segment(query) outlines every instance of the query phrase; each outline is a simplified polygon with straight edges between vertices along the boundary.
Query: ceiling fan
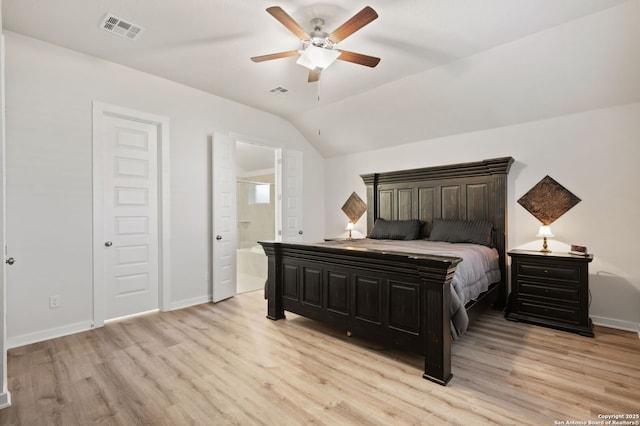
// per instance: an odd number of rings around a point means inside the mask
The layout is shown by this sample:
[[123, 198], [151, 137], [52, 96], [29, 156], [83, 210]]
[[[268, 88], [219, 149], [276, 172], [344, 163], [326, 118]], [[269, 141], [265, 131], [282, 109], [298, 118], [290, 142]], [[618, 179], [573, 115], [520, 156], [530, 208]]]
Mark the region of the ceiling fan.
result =
[[323, 30], [324, 20], [317, 18], [310, 20], [314, 30], [309, 34], [281, 8], [276, 6], [265, 9], [270, 14], [301, 40], [303, 44], [303, 49], [251, 57], [252, 61], [259, 62], [295, 56], [300, 56], [296, 62], [309, 69], [308, 82], [315, 82], [319, 80], [321, 71], [333, 63], [336, 59], [370, 67], [374, 67], [379, 63], [380, 58], [335, 48], [338, 43], [376, 19], [379, 15], [368, 5], [331, 33], [327, 33]]

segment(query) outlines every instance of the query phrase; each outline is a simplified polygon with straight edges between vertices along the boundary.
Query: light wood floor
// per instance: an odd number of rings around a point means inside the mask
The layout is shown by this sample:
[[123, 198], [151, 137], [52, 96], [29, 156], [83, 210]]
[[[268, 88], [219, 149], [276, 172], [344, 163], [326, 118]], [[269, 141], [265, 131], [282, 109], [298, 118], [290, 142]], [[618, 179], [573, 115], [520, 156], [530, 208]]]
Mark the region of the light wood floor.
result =
[[288, 319], [275, 322], [265, 319], [266, 308], [261, 291], [244, 294], [217, 304], [206, 304], [173, 312], [153, 314], [110, 324], [100, 329], [9, 350], [8, 369], [13, 406], [0, 411], [0, 425], [126, 425], [323, 424], [337, 425], [354, 424], [465, 424], [553, 425], [555, 420], [598, 420], [598, 414], [640, 413], [640, 341], [636, 334], [597, 327], [595, 339], [504, 320], [499, 312], [487, 312], [464, 337], [453, 345], [453, 379], [446, 388], [422, 379], [423, 358], [362, 343], [312, 321], [288, 313]]

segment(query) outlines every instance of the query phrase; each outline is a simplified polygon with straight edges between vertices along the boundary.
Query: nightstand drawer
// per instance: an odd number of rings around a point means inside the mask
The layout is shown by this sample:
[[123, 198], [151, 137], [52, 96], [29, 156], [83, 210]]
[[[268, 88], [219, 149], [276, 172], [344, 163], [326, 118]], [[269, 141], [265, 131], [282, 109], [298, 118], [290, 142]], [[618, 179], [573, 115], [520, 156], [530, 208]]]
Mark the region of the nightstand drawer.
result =
[[523, 262], [518, 264], [518, 268], [517, 273], [519, 277], [525, 276], [539, 278], [564, 280], [567, 281], [580, 282], [580, 268], [571, 266], [551, 266], [532, 263], [525, 263]]
[[555, 286], [544, 283], [532, 282], [524, 280], [520, 280], [518, 290], [520, 295], [527, 296], [533, 296], [549, 298], [564, 301], [574, 302], [578, 303], [580, 299], [580, 287], [576, 285]]
[[578, 324], [580, 321], [579, 309], [575, 308], [575, 309], [567, 307], [558, 307], [545, 304], [540, 304], [526, 300], [518, 300], [518, 310], [520, 314], [528, 315], [546, 319], [555, 319], [567, 322]]

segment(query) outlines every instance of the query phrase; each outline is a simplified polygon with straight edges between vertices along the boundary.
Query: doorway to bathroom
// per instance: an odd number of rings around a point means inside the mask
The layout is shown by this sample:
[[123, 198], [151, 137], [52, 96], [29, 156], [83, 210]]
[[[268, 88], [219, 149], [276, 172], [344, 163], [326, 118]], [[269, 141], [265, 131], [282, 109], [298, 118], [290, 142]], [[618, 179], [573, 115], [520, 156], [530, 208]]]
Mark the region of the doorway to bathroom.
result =
[[237, 223], [237, 293], [241, 293], [255, 290], [262, 289], [267, 278], [267, 258], [258, 241], [277, 239], [277, 221], [278, 215], [277, 190], [277, 166], [278, 148], [252, 143], [237, 141], [236, 146]]

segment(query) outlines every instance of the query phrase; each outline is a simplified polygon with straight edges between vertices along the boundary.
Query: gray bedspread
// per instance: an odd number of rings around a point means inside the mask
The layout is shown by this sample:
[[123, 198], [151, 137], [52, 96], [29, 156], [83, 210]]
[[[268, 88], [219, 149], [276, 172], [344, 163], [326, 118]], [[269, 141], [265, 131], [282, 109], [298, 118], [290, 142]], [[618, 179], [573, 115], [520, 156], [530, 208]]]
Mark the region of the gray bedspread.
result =
[[354, 239], [354, 240], [324, 243], [325, 244], [359, 247], [375, 250], [401, 252], [420, 254], [451, 256], [459, 257], [463, 259], [457, 266], [451, 285], [451, 330], [453, 338], [457, 339], [467, 330], [469, 319], [464, 307], [466, 303], [474, 299], [481, 293], [487, 290], [490, 284], [500, 280], [499, 257], [496, 249], [474, 244], [440, 242], [424, 240], [412, 240], [408, 241], [390, 240]]

